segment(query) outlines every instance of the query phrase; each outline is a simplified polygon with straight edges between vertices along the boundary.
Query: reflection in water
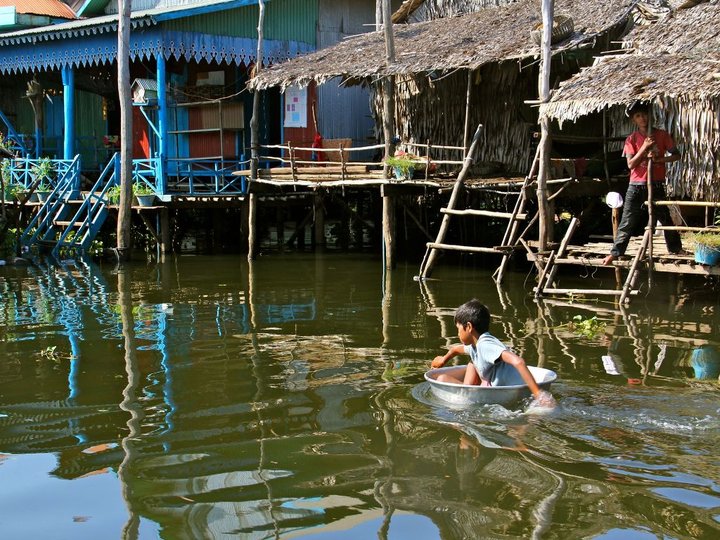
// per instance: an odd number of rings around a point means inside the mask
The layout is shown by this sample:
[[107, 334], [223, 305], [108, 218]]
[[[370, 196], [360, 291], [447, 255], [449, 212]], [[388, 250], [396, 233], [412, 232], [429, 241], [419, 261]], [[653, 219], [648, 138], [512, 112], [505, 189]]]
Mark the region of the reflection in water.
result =
[[[88, 263], [37, 266], [0, 275], [0, 454], [0, 507], [21, 506], [3, 525], [16, 536], [92, 538], [113, 531], [126, 538], [283, 538], [315, 536], [395, 538], [401, 522], [404, 537], [475, 538], [481, 530], [488, 536], [529, 537], [593, 537], [616, 531], [650, 531], [659, 536], [708, 538], [716, 534], [720, 472], [715, 459], [720, 424], [717, 420], [717, 315], [687, 303], [683, 314], [641, 305], [632, 312], [607, 306], [535, 302], [524, 294], [520, 276], [505, 289], [495, 289], [488, 274], [461, 268], [446, 281], [412, 282], [415, 268], [399, 266], [381, 281], [375, 262], [356, 257], [319, 256], [265, 257], [251, 263], [238, 258], [177, 258], [155, 266], [126, 266], [111, 272]], [[452, 317], [456, 305], [478, 295], [493, 312], [493, 331], [526, 359], [559, 372], [561, 382], [552, 388], [561, 403], [556, 415], [536, 416], [495, 406], [456, 410], [433, 400], [420, 382], [435, 351], [456, 341]], [[49, 524], [28, 523], [38, 493], [55, 494], [55, 478], [68, 479], [89, 497], [111, 506], [112, 495], [122, 494], [124, 504], [113, 508], [112, 524], [89, 511], [89, 520], [75, 522], [69, 499], [54, 497]], [[55, 467], [34, 485], [9, 462], [32, 455], [53, 456]], [[580, 334], [570, 323], [577, 314], [598, 319], [598, 333]], [[92, 480], [100, 477], [116, 491], [93, 492]], [[610, 354], [616, 369], [610, 374], [601, 358]]]
[[134, 510], [134, 506], [132, 490], [132, 462], [137, 456], [135, 441], [141, 434], [141, 423], [144, 416], [144, 412], [137, 398], [137, 392], [140, 382], [140, 374], [137, 363], [132, 298], [129, 281], [124, 269], [120, 268], [117, 275], [118, 283], [118, 303], [122, 328], [124, 358], [127, 377], [127, 385], [123, 391], [123, 401], [119, 404], [120, 409], [129, 414], [127, 422], [128, 431], [126, 436], [122, 438], [121, 445], [124, 455], [117, 472], [118, 478], [122, 485], [122, 494], [128, 510], [128, 520], [123, 528], [122, 539], [134, 539], [138, 537], [139, 527], [139, 517]]

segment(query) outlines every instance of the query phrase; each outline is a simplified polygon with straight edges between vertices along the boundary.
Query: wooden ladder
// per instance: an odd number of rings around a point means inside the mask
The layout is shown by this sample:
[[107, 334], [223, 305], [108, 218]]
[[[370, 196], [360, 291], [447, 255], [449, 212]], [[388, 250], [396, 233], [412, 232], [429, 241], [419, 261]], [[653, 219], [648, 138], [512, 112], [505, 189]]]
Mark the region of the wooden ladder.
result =
[[[447, 206], [439, 211], [444, 215], [435, 242], [426, 243], [426, 251], [421, 264], [419, 274], [415, 279], [424, 280], [430, 276], [439, 251], [458, 251], [472, 253], [491, 253], [504, 255], [501, 265], [503, 271], [509, 257], [506, 249], [515, 249], [506, 245], [517, 241], [516, 236], [519, 222], [526, 220], [527, 216], [524, 211], [527, 198], [525, 192], [530, 183], [531, 174], [526, 178], [512, 213], [471, 209], [456, 209], [457, 200], [470, 166], [478, 142], [481, 126], [478, 126], [469, 149], [465, 157], [463, 167], [456, 180]], [[500, 247], [491, 247], [473, 246], [445, 243], [445, 238], [450, 225], [450, 221], [453, 216], [462, 217], [488, 217], [509, 219], [509, 224]], [[537, 161], [537, 153], [534, 160]]]
[[606, 296], [617, 296], [621, 305], [628, 304], [631, 296], [637, 295], [640, 291], [636, 287], [637, 278], [639, 274], [640, 264], [646, 257], [652, 238], [652, 233], [651, 229], [646, 230], [638, 250], [630, 265], [629, 272], [624, 282], [622, 289], [605, 289], [557, 288], [555, 282], [557, 271], [560, 264], [581, 264], [581, 261], [568, 261], [565, 257], [570, 240], [578, 225], [578, 218], [573, 218], [557, 251], [551, 251], [539, 275], [538, 284], [534, 289], [535, 297], [539, 298], [545, 295], [572, 295], [576, 294]]

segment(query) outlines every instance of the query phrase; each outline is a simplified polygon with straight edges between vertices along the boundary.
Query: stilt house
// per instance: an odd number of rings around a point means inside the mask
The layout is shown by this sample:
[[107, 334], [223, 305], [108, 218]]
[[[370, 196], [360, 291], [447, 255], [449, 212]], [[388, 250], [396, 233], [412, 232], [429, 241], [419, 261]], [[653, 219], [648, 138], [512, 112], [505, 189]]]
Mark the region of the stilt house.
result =
[[[148, 183], [163, 206], [195, 204], [189, 197], [221, 196], [220, 204], [240, 205], [245, 192], [242, 179], [231, 175], [249, 157], [251, 96], [245, 87], [257, 55], [258, 0], [133, 0], [132, 5], [130, 46], [131, 76], [137, 99], [133, 108], [134, 181]], [[118, 0], [13, 0], [3, 0], [0, 12], [0, 129], [18, 154], [9, 182], [26, 186], [32, 183], [31, 171], [37, 158], [53, 158], [57, 180], [74, 189], [100, 192], [115, 182], [113, 157], [118, 147], [119, 107], [117, 86]], [[374, 1], [274, 0], [266, 2], [262, 64], [270, 66], [335, 42], [349, 35], [371, 29], [362, 23], [375, 21]], [[324, 129], [330, 138], [337, 127], [361, 141], [371, 133], [372, 121], [365, 115], [342, 116], [342, 121], [314, 127], [311, 110], [321, 119], [339, 118], [338, 110], [352, 110], [368, 101], [364, 89], [340, 95], [330, 87], [318, 95], [313, 88], [295, 95], [306, 107], [296, 119], [286, 112], [283, 96], [278, 91], [263, 93], [260, 128], [261, 142], [290, 140], [310, 142], [318, 129]], [[47, 231], [42, 236], [53, 239], [58, 231]], [[98, 221], [88, 215], [80, 220]]]

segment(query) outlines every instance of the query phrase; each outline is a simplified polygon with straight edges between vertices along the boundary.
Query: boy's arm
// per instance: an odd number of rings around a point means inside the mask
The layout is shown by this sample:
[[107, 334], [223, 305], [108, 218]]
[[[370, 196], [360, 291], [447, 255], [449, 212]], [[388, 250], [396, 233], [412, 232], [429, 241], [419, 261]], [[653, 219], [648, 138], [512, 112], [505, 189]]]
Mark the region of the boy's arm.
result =
[[544, 405], [550, 406], [554, 406], [554, 400], [550, 394], [540, 389], [537, 384], [532, 374], [527, 367], [524, 359], [506, 348], [501, 354], [500, 358], [505, 362], [512, 365], [517, 369], [523, 380], [527, 385], [536, 400]]
[[454, 357], [465, 353], [465, 349], [463, 345], [457, 345], [450, 348], [446, 354], [442, 356], [438, 356], [432, 361], [431, 366], [433, 368], [438, 368], [443, 367], [446, 362]]

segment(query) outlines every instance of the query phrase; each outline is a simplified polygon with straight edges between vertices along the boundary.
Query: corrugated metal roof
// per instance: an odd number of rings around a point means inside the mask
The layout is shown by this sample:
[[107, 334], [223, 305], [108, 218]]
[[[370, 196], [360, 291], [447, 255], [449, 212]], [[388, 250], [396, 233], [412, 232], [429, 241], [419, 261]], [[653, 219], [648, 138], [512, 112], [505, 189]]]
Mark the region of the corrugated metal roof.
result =
[[[0, 34], [0, 45], [50, 40], [68, 37], [102, 33], [110, 31], [114, 32], [117, 28], [118, 15], [106, 15], [47, 26]], [[156, 25], [157, 20], [165, 17], [169, 18], [187, 11], [190, 16], [194, 10], [213, 7], [220, 9], [230, 9], [234, 7], [257, 3], [256, 0], [202, 0], [190, 5], [156, 8], [131, 13], [131, 21], [132, 27]], [[39, 0], [26, 0], [34, 2]], [[0, 0], [1, 2], [10, 0]]]
[[0, 7], [9, 7], [14, 6], [17, 13], [22, 14], [40, 15], [66, 19], [76, 19], [75, 13], [65, 4], [59, 0], [0, 0]]

